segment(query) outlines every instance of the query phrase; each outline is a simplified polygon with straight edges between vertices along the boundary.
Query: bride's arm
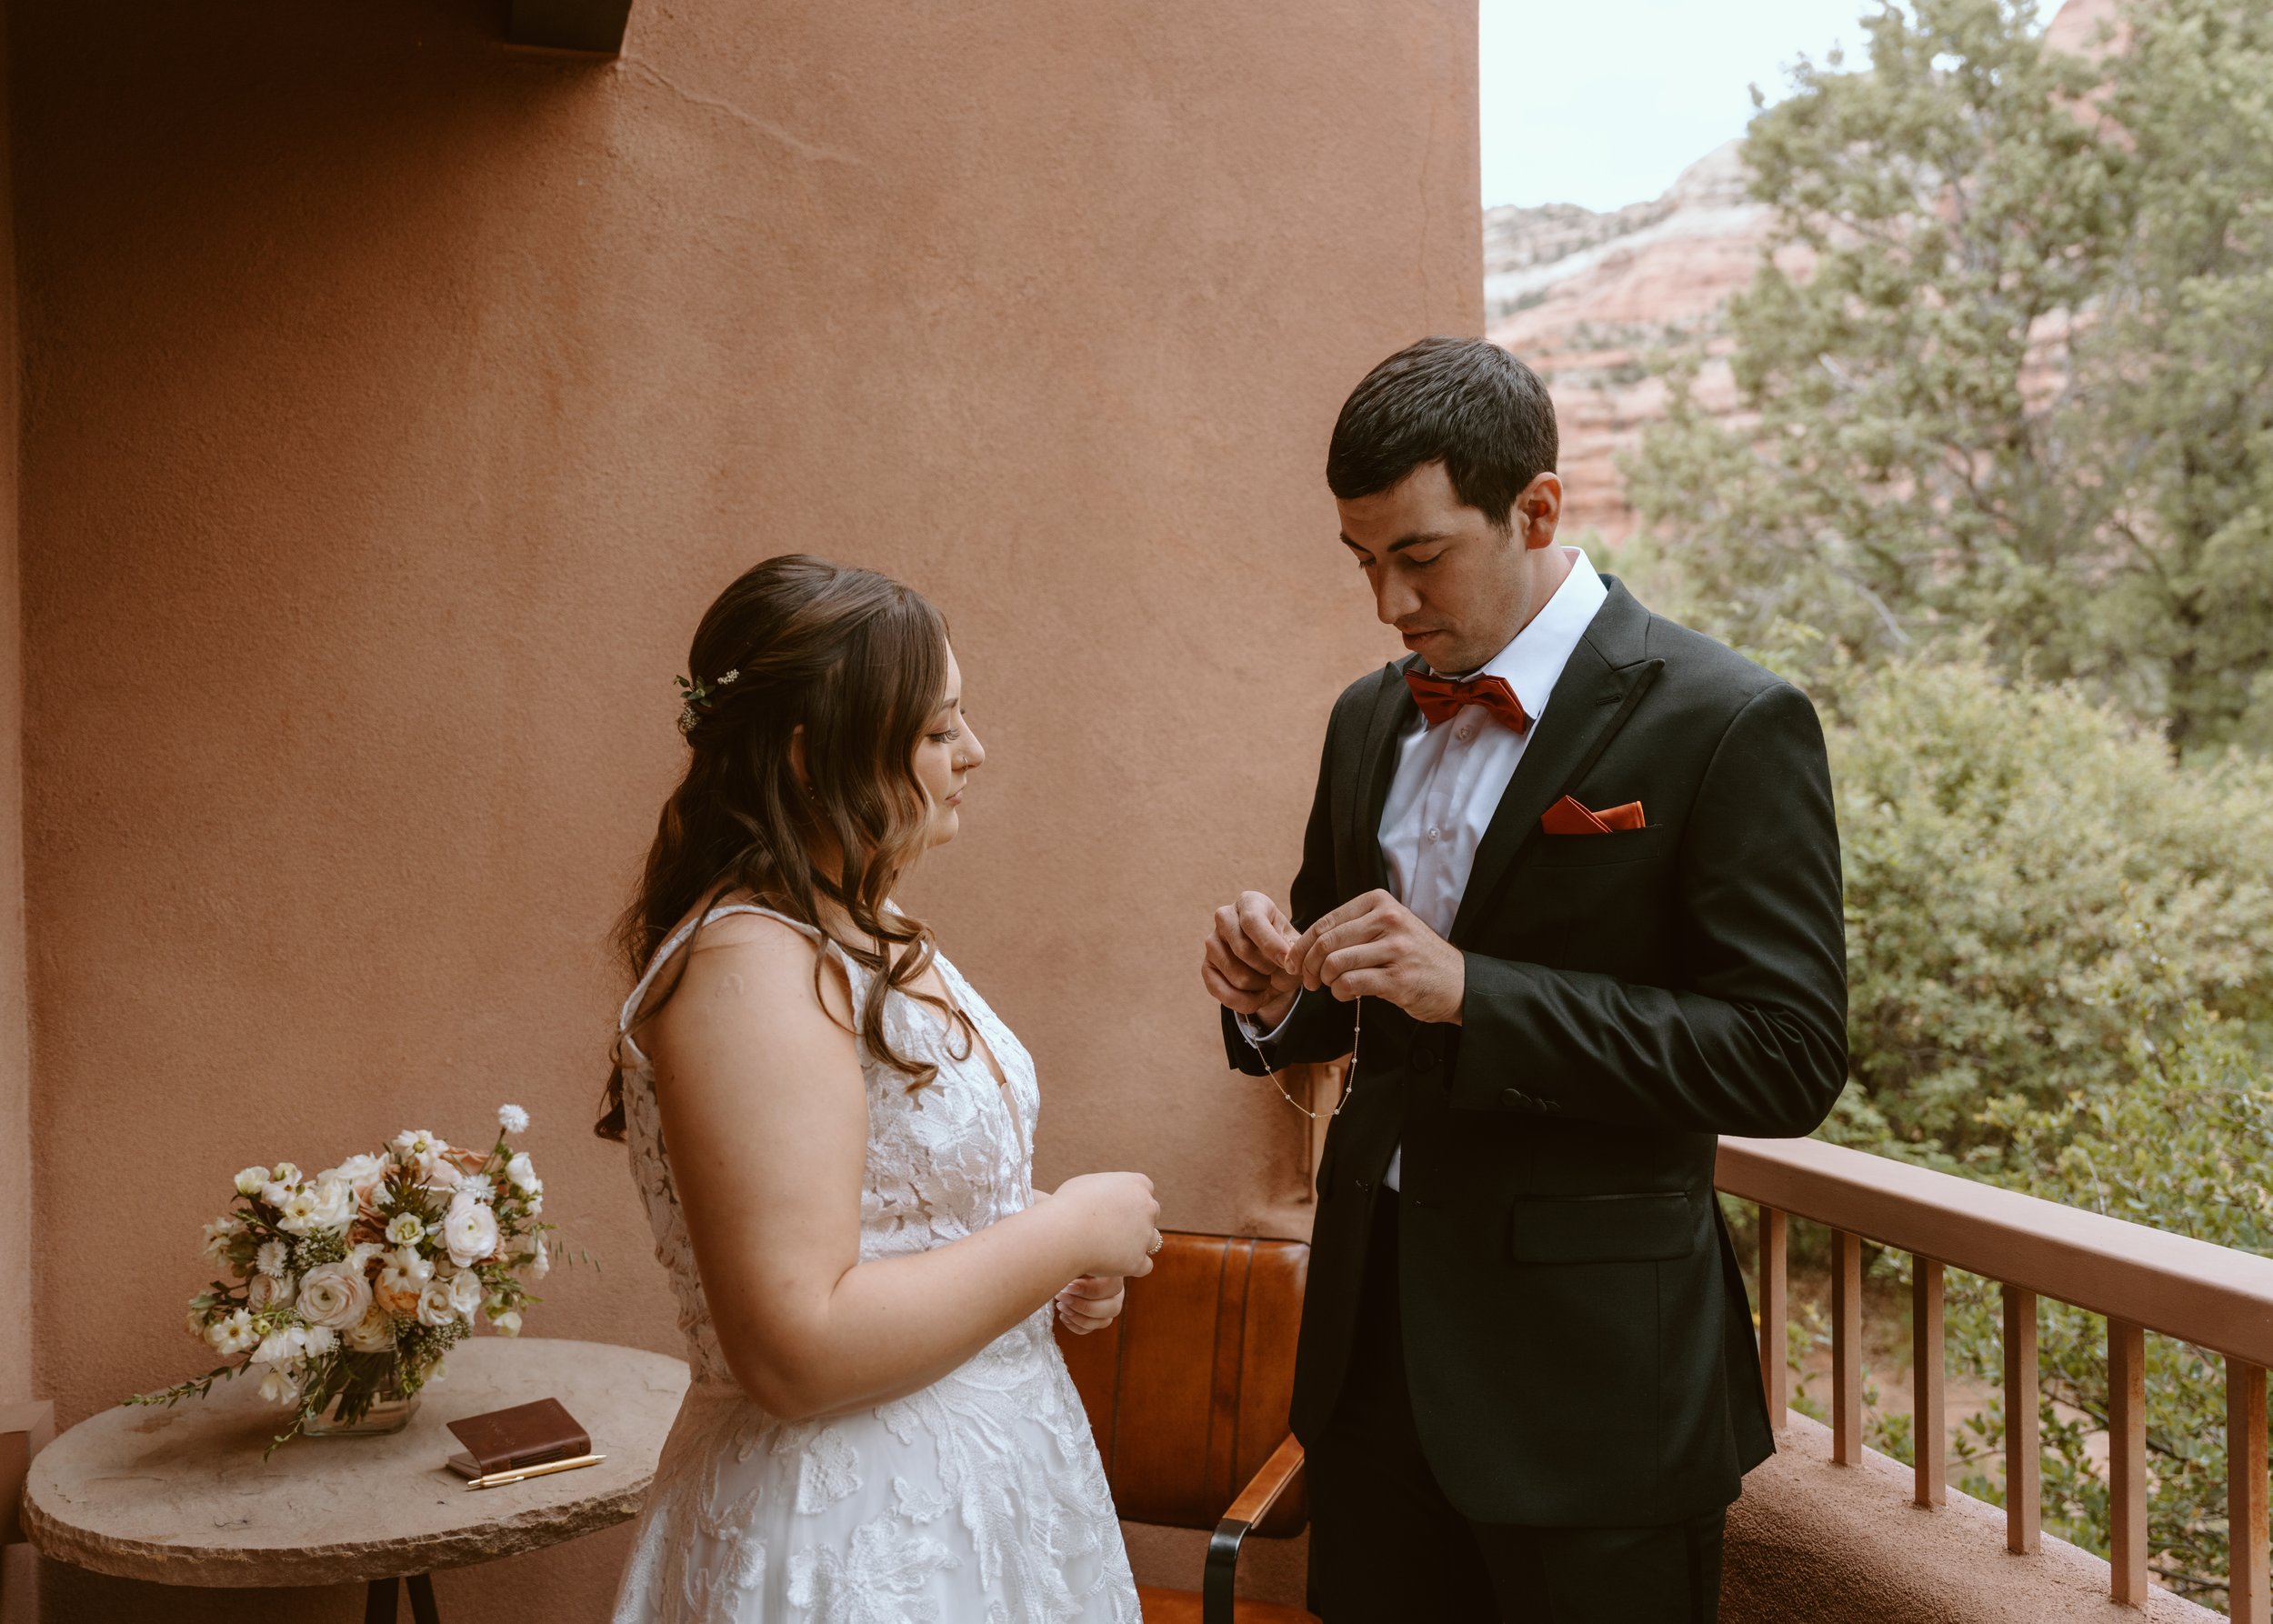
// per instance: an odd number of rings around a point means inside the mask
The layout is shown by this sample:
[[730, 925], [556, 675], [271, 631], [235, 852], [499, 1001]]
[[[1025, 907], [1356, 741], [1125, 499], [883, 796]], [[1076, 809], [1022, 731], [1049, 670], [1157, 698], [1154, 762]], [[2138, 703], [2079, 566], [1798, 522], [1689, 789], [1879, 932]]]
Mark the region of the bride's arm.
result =
[[812, 944], [778, 921], [736, 915], [707, 927], [676, 993], [654, 1019], [646, 1044], [656, 1056], [657, 1096], [674, 1179], [721, 1348], [736, 1378], [756, 1404], [781, 1418], [806, 1418], [882, 1401], [936, 1381], [1083, 1275], [1142, 1275], [1157, 1212], [1149, 1180], [1136, 1173], [1093, 1174], [1061, 1184], [1052, 1199], [955, 1242], [920, 1254], [862, 1263], [857, 1254], [868, 1115], [842, 973], [829, 964], [816, 997]]

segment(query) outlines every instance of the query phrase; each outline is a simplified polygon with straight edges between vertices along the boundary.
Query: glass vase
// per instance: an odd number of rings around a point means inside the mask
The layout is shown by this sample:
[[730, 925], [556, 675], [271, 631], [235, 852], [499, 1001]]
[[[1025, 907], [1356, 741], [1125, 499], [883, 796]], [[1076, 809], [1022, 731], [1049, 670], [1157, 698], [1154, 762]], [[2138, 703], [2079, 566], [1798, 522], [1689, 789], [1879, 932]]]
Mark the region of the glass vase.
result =
[[419, 1405], [419, 1396], [404, 1394], [396, 1375], [391, 1370], [374, 1387], [364, 1388], [353, 1385], [332, 1399], [323, 1411], [305, 1422], [301, 1429], [303, 1436], [315, 1438], [380, 1436], [399, 1432], [408, 1425]]

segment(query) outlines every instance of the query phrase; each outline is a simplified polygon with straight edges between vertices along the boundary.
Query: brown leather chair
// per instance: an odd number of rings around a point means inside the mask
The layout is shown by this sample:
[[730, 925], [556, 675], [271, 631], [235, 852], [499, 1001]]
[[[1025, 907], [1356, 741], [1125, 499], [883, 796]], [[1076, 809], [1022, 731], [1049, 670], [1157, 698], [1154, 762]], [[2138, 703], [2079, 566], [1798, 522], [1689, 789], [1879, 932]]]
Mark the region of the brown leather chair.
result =
[[1134, 1522], [1213, 1530], [1199, 1593], [1140, 1586], [1145, 1624], [1315, 1624], [1314, 1615], [1297, 1609], [1233, 1599], [1236, 1567], [1244, 1537], [1285, 1538], [1301, 1533], [1307, 1518], [1301, 1483], [1303, 1450], [1287, 1428], [1297, 1336], [1310, 1249], [1302, 1242], [1167, 1231], [1152, 1274], [1130, 1281], [1123, 1314], [1113, 1326], [1084, 1337], [1059, 1330], [1058, 1340], [1090, 1419], [1121, 1517]]

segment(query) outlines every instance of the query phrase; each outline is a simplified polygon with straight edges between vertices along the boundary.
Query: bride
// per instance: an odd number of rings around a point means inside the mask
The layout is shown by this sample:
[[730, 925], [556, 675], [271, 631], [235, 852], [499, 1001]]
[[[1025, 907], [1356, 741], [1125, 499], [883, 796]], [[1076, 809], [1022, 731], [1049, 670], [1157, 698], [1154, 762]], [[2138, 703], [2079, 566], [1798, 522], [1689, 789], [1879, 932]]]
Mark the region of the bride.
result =
[[1076, 1332], [1107, 1324], [1160, 1244], [1150, 1180], [1132, 1171], [1083, 1175], [1045, 1197], [1030, 1182], [1037, 1090], [1031, 1056], [890, 894], [918, 856], [955, 837], [962, 799], [986, 755], [961, 710], [961, 677], [938, 611], [910, 589], [876, 574], [794, 555], [763, 562], [726, 587], [696, 628], [680, 722], [692, 754], [667, 802], [620, 940], [637, 983], [624, 1010], [602, 1135], [624, 1139], [678, 1305], [694, 1380], [663, 1453], [615, 1606], [617, 1624], [1138, 1622], [1138, 1604], [1098, 1453], [1053, 1338], [1052, 1311]]

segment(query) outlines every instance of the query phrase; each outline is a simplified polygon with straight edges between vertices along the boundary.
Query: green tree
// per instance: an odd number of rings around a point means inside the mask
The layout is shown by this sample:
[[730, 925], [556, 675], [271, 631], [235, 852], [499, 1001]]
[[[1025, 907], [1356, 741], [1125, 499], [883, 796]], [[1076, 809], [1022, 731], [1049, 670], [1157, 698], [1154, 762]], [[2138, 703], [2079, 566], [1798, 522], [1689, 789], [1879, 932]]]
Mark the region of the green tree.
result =
[[1819, 628], [1826, 654], [1862, 662], [1973, 637], [2014, 668], [2087, 680], [2184, 748], [2231, 740], [2273, 747], [2273, 14], [2256, 0], [2141, 0], [2125, 16], [2124, 36], [2092, 61], [2047, 49], [2028, 0], [1918, 0], [1868, 15], [1869, 69], [1802, 64], [1792, 96], [1755, 117], [1744, 146], [1757, 194], [1776, 210], [1769, 256], [1727, 316], [1740, 415], [1723, 424], [1697, 397], [1697, 353], [1668, 358], [1669, 407], [1626, 469], [1651, 552], [1679, 574], [1689, 613], [1734, 641], [1758, 643], [1779, 620]]

